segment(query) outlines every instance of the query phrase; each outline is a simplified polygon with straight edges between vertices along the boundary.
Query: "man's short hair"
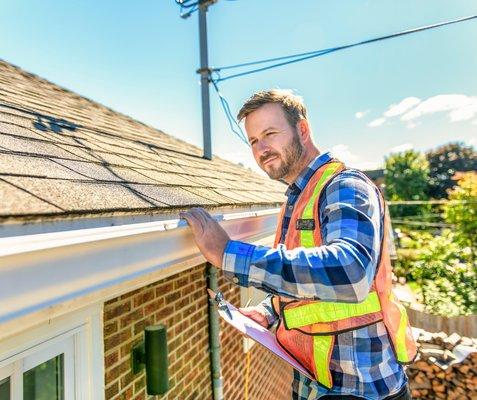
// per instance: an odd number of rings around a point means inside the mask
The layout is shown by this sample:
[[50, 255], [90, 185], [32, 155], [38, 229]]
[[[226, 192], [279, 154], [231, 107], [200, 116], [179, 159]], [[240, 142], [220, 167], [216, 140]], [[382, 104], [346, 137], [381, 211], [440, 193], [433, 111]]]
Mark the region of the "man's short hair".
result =
[[307, 118], [307, 111], [302, 98], [294, 93], [291, 89], [270, 89], [272, 90], [261, 91], [254, 94], [244, 103], [237, 116], [239, 123], [251, 113], [266, 104], [271, 103], [280, 104], [290, 125], [294, 128], [299, 121], [299, 120]]

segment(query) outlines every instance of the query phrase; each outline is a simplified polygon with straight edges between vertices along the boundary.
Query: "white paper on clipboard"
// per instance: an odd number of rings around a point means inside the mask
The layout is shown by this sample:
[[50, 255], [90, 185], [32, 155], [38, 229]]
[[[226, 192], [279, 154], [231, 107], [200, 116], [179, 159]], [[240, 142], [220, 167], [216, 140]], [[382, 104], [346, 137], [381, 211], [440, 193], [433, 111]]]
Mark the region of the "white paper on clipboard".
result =
[[266, 348], [289, 364], [294, 368], [306, 376], [313, 380], [315, 380], [299, 363], [286, 353], [278, 343], [274, 334], [251, 319], [239, 312], [238, 309], [228, 302], [225, 301], [230, 312], [231, 312], [232, 318], [229, 317], [225, 311], [218, 309], [218, 313], [223, 320], [242, 333], [246, 335], [258, 343]]

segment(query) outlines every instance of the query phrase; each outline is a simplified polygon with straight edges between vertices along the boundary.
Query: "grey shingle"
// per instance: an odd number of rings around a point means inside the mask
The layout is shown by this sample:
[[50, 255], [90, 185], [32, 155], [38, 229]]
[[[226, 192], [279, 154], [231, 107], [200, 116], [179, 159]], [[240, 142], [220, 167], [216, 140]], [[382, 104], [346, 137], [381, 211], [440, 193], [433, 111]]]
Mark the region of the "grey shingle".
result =
[[24, 190], [6, 182], [0, 177], [0, 215], [21, 215], [26, 214], [26, 210], [28, 210], [28, 214], [34, 214], [57, 213], [62, 211], [61, 209], [45, 201], [38, 198]]
[[259, 203], [275, 206], [283, 200], [284, 186], [232, 163], [214, 156], [212, 161], [202, 159], [201, 149], [53, 84], [0, 60], [0, 177], [3, 181], [0, 217], [55, 213], [91, 213], [159, 209], [171, 207], [234, 205]]

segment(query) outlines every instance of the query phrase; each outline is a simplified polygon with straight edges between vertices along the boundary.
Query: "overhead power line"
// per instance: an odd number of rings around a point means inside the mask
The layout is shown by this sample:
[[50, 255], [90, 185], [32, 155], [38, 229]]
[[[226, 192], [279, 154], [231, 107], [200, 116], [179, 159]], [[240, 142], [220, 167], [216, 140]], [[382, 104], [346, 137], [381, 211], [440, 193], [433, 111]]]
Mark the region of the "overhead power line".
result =
[[[216, 82], [212, 80], [212, 83], [218, 95], [224, 112], [228, 120], [231, 129], [234, 134], [243, 142], [250, 147], [250, 145], [245, 134], [231, 112], [230, 107], [227, 100], [221, 93]], [[235, 130], [234, 126], [237, 128]]]
[[225, 70], [243, 68], [248, 66], [264, 64], [276, 61], [287, 60], [282, 62], [234, 74], [219, 78], [215, 80], [216, 83], [247, 75], [256, 73], [286, 65], [299, 62], [342, 50], [390, 39], [441, 27], [447, 25], [459, 23], [477, 18], [477, 15], [473, 15], [465, 17], [425, 26], [407, 30], [383, 36], [331, 48], [323, 49], [302, 53], [283, 56], [266, 59], [221, 67], [211, 68], [211, 71], [219, 72]]

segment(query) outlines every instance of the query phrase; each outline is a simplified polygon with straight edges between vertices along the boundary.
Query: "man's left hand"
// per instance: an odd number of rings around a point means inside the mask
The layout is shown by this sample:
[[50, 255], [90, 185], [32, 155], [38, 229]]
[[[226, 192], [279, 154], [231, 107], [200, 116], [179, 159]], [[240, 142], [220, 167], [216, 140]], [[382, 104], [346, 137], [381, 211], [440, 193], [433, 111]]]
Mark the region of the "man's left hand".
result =
[[208, 261], [215, 266], [221, 268], [224, 251], [227, 243], [230, 239], [228, 235], [225, 231], [211, 216], [208, 212], [201, 208], [193, 208], [188, 211], [180, 213], [180, 217], [185, 219], [191, 228], [196, 243], [199, 249], [207, 260]]

